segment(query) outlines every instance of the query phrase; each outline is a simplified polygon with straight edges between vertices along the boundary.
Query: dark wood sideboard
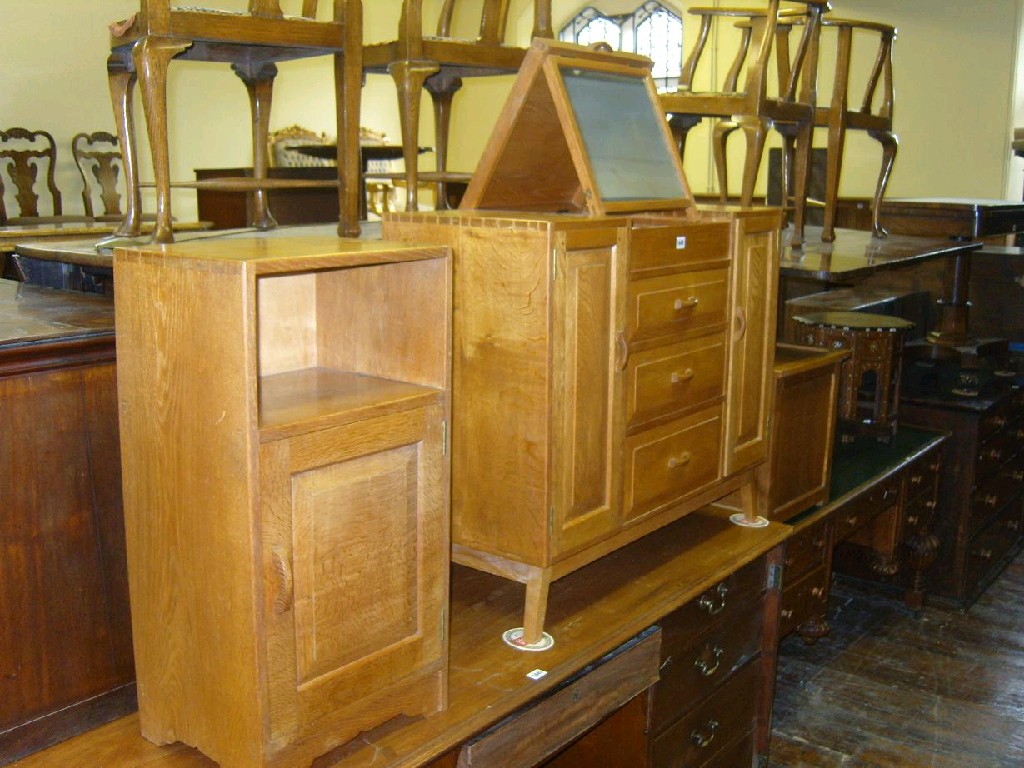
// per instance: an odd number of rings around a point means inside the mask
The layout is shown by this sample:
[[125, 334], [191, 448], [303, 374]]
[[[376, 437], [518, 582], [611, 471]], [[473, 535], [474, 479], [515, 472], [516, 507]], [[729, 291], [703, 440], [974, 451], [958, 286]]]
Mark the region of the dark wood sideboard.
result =
[[136, 706], [125, 558], [116, 396], [113, 303], [108, 297], [52, 290], [0, 279], [0, 535], [4, 548], [0, 563], [0, 759], [0, 765], [131, 711]]

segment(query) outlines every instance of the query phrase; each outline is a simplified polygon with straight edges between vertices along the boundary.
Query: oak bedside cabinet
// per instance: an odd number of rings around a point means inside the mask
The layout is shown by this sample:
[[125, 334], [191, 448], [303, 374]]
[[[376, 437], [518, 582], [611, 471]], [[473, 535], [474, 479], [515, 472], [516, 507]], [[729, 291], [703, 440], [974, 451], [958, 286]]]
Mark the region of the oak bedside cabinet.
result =
[[315, 757], [398, 714], [419, 715], [443, 709], [446, 698], [448, 567], [448, 454], [450, 273], [447, 249], [319, 237], [250, 237], [117, 250], [115, 257], [118, 368], [127, 547], [141, 726], [145, 737], [159, 744], [182, 740], [225, 766], [309, 765]]

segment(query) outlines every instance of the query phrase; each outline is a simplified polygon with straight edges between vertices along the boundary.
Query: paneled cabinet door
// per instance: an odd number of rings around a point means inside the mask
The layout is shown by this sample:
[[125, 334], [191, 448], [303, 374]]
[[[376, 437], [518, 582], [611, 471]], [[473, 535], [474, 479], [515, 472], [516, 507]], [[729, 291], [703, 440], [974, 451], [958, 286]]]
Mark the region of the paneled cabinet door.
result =
[[[265, 444], [260, 449], [263, 562], [271, 739], [302, 738], [302, 730], [323, 715], [369, 696], [413, 673], [421, 673], [442, 660], [444, 646], [443, 603], [447, 598], [445, 490], [441, 405], [404, 411]], [[430, 706], [410, 701], [408, 714], [432, 710]]]
[[567, 249], [561, 235], [555, 252], [551, 397], [552, 431], [554, 438], [552, 461], [553, 552], [556, 556], [605, 538], [619, 530], [621, 472], [617, 469], [623, 439], [624, 419], [622, 391], [627, 350], [623, 324], [625, 263], [622, 246]]
[[733, 223], [732, 321], [729, 338], [725, 455], [725, 474], [732, 475], [766, 458], [771, 398], [773, 356], [776, 322], [776, 291], [780, 242], [778, 212], [767, 212], [762, 214], [737, 215]]

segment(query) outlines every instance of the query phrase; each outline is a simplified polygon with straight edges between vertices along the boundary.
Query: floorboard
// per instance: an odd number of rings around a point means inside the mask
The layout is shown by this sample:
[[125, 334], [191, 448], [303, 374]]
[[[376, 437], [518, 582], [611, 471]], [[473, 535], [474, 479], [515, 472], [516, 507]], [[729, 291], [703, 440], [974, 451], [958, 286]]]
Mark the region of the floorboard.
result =
[[965, 614], [949, 607], [928, 605], [917, 617], [896, 600], [868, 593], [849, 583], [835, 583], [830, 615], [831, 635], [810, 646], [795, 636], [783, 641], [780, 653], [770, 768], [1019, 768], [1024, 765], [1024, 556], [1018, 558]]

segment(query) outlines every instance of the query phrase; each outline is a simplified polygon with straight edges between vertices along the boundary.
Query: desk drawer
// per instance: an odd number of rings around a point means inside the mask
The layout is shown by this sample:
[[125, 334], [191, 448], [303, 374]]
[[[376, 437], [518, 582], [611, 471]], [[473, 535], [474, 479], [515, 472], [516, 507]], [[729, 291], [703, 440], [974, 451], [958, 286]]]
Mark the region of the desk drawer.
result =
[[618, 652], [542, 699], [508, 718], [464, 746], [459, 757], [458, 768], [473, 766], [531, 766], [550, 756], [614, 712], [657, 681], [660, 661], [660, 632], [656, 630], [622, 651]]
[[781, 597], [780, 622], [780, 637], [785, 637], [810, 620], [818, 619], [823, 621], [828, 615], [828, 593], [829, 573], [826, 568], [822, 567], [811, 572], [799, 580], [792, 582], [787, 581]]
[[728, 269], [717, 269], [673, 274], [632, 283], [629, 288], [627, 332], [630, 342], [703, 332], [714, 327], [724, 328], [728, 318]]
[[625, 448], [624, 501], [625, 520], [633, 520], [691, 493], [701, 490], [719, 479], [720, 449], [722, 425], [721, 407], [719, 406], [627, 438]]
[[905, 488], [905, 500], [912, 500], [921, 495], [933, 495], [936, 487], [941, 461], [941, 456], [937, 450], [933, 450], [918, 459], [905, 470], [906, 483]]
[[904, 506], [904, 520], [903, 539], [907, 540], [913, 536], [927, 534], [932, 530], [937, 502], [933, 494], [920, 494]]
[[702, 766], [716, 758], [723, 749], [752, 729], [756, 716], [756, 709], [760, 684], [758, 663], [750, 663], [734, 676], [700, 706], [682, 718], [655, 740], [652, 751], [653, 765], [657, 768], [674, 768], [686, 766]]
[[807, 573], [815, 568], [822, 567], [825, 563], [828, 547], [828, 519], [823, 519], [793, 535], [786, 541], [785, 564], [783, 576], [783, 584], [789, 584], [794, 583]]
[[1018, 502], [1004, 508], [970, 543], [966, 555], [965, 581], [967, 594], [973, 594], [978, 586], [987, 580], [999, 570], [1005, 557], [1018, 543], [1021, 533], [1021, 506]]
[[656, 418], [670, 415], [724, 396], [725, 340], [720, 334], [650, 350], [631, 356], [626, 376], [627, 426], [633, 427]]
[[767, 568], [766, 559], [762, 557], [750, 563], [707, 590], [703, 594], [669, 614], [661, 621], [663, 657], [681, 654], [701, 637], [720, 624], [742, 623], [742, 617], [755, 610], [755, 604], [759, 604], [767, 583]]
[[744, 614], [731, 621], [717, 623], [711, 632], [682, 648], [671, 650], [663, 646], [663, 660], [661, 668], [661, 678], [654, 689], [652, 722], [654, 734], [659, 733], [715, 690], [721, 684], [758, 654], [760, 647], [763, 612], [763, 600], [748, 607]]
[[1000, 471], [1006, 464], [1010, 462], [1020, 449], [1020, 443], [1014, 431], [998, 432], [979, 447], [976, 459], [976, 469], [975, 482], [981, 482], [986, 478]]
[[886, 479], [867, 491], [850, 500], [834, 513], [833, 519], [836, 543], [852, 535], [867, 522], [876, 517], [896, 503], [899, 497], [900, 476], [898, 475]]
[[1021, 484], [1009, 473], [1004, 473], [990, 478], [974, 490], [971, 495], [971, 507], [969, 529], [969, 535], [973, 535], [985, 526], [987, 522], [1003, 508], [1021, 494]]
[[631, 271], [634, 275], [653, 270], [692, 268], [697, 265], [729, 260], [729, 222], [706, 222], [702, 223], [688, 223], [669, 226], [634, 227], [630, 232], [629, 258]]

